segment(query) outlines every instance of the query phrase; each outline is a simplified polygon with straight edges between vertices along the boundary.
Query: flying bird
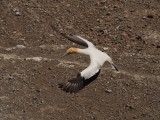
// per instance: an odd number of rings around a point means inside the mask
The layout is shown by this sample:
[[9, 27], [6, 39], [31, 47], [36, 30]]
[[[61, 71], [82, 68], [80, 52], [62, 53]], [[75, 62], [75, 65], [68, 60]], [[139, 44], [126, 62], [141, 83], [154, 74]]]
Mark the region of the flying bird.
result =
[[76, 93], [78, 92], [93, 81], [97, 78], [100, 72], [101, 68], [106, 61], [110, 63], [112, 67], [113, 68], [117, 71], [118, 71], [117, 67], [115, 65], [112, 60], [110, 56], [109, 56], [104, 52], [101, 51], [96, 48], [94, 44], [87, 40], [79, 36], [74, 35], [70, 34], [63, 33], [55, 27], [56, 26], [51, 25], [52, 29], [57, 32], [64, 37], [73, 42], [80, 45], [85, 47], [84, 49], [76, 48], [72, 48], [74, 47], [69, 48], [63, 56], [65, 56], [74, 53], [78, 53], [82, 54], [87, 55], [90, 57], [90, 62], [89, 66], [79, 73], [78, 72], [77, 76], [66, 82], [62, 83], [59, 84], [59, 88], [64, 91], [68, 93]]

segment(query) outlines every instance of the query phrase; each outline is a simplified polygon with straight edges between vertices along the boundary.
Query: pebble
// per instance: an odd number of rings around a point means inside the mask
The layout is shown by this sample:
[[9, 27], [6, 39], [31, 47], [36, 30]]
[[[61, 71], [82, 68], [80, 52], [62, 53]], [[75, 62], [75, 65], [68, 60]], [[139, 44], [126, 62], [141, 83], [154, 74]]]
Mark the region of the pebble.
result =
[[100, 0], [99, 3], [100, 4], [104, 4], [107, 0]]
[[16, 11], [15, 15], [17, 16], [21, 16], [22, 15], [20, 11]]
[[157, 45], [156, 48], [160, 48], [160, 45]]
[[138, 40], [142, 40], [142, 37], [139, 35], [137, 35], [136, 38]]
[[133, 119], [137, 119], [137, 116], [135, 115], [133, 115]]
[[146, 18], [151, 18], [151, 19], [155, 17], [151, 14], [150, 14], [146, 16], [148, 17]]
[[27, 48], [23, 45], [16, 45], [17, 48], [22, 49]]
[[0, 100], [3, 102], [7, 102], [5, 101], [9, 100], [9, 97], [5, 96], [0, 96]]
[[110, 48], [107, 47], [103, 47], [103, 50], [108, 50]]
[[69, 7], [72, 5], [68, 4], [65, 6]]
[[128, 107], [130, 109], [134, 109], [133, 105], [128, 104], [127, 103], [125, 107]]
[[22, 15], [19, 9], [18, 8], [14, 8], [13, 11], [14, 11], [16, 16], [21, 16]]
[[112, 93], [112, 90], [110, 89], [104, 91], [107, 93]]
[[112, 78], [116, 78], [117, 75], [114, 73], [112, 73], [111, 76]]

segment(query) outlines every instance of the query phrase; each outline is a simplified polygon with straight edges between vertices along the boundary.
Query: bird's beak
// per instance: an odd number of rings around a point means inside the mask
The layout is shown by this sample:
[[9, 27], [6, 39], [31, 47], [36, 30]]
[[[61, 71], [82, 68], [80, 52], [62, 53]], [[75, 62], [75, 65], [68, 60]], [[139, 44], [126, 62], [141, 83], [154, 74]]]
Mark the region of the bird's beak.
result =
[[65, 54], [61, 57], [65, 57], [65, 56], [70, 54], [71, 53], [68, 52], [64, 53]]

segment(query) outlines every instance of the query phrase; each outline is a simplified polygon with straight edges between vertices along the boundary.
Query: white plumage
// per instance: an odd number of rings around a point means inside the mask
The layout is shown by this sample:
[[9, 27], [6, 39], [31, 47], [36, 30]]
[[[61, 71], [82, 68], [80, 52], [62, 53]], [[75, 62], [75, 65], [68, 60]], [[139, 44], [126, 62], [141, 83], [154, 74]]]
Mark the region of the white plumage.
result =
[[103, 65], [106, 61], [108, 61], [114, 69], [118, 71], [117, 67], [114, 64], [110, 56], [109, 56], [105, 53], [99, 50], [89, 41], [79, 36], [72, 35], [68, 35], [59, 31], [53, 26], [51, 26], [53, 30], [57, 31], [59, 33], [63, 36], [67, 38], [71, 41], [83, 46], [87, 48], [82, 49], [78, 48], [69, 48], [65, 54], [64, 56], [68, 54], [74, 53], [78, 53], [83, 54], [90, 56], [90, 65], [76, 76], [76, 77], [72, 79], [67, 82], [66, 82], [59, 84], [59, 88], [60, 88], [65, 91], [71, 93], [75, 93], [79, 91], [87, 85], [93, 81], [97, 78], [100, 72], [100, 70]]

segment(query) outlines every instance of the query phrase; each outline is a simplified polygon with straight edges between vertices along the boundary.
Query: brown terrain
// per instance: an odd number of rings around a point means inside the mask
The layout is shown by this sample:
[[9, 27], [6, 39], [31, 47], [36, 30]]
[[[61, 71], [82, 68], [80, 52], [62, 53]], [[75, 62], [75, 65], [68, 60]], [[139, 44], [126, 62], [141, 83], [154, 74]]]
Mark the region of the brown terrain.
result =
[[[0, 0], [0, 120], [88, 120], [160, 120], [160, 0]], [[88, 57], [79, 54], [75, 54], [62, 58], [61, 57], [69, 47], [77, 46], [53, 31], [50, 26], [52, 23], [64, 32], [76, 34], [81, 36], [91, 41], [101, 50], [105, 52], [112, 57], [115, 63], [119, 67], [119, 72], [114, 71], [108, 63], [104, 65], [98, 78], [92, 83], [76, 94], [67, 94], [58, 88], [57, 84], [68, 80], [87, 67], [89, 63]]]

